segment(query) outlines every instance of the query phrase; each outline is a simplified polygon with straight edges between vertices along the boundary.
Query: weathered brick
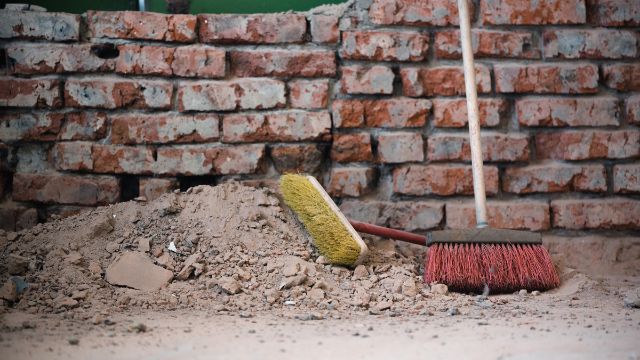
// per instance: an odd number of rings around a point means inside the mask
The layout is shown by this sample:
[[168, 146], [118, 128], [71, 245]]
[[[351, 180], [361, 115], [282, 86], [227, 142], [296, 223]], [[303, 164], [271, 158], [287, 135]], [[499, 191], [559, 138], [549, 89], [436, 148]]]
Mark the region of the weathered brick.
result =
[[[464, 75], [462, 66], [438, 66], [436, 67], [408, 67], [400, 69], [400, 73], [404, 95], [413, 97], [428, 96], [434, 96], [438, 95], [445, 96], [461, 95], [465, 94]], [[487, 93], [491, 91], [491, 77], [489, 69], [483, 65], [476, 65], [476, 81], [478, 93]]]
[[328, 50], [231, 50], [230, 54], [231, 72], [236, 76], [240, 77], [263, 76], [288, 77], [311, 77], [334, 76], [336, 73], [336, 67], [335, 52]]
[[613, 190], [617, 193], [640, 193], [640, 164], [636, 163], [631, 164], [618, 164], [613, 166]]
[[318, 80], [293, 80], [288, 82], [289, 94], [289, 102], [292, 108], [311, 109], [327, 108], [329, 93], [329, 80], [325, 79]]
[[341, 203], [340, 209], [348, 218], [388, 227], [410, 231], [419, 231], [430, 230], [439, 227], [444, 217], [444, 204], [436, 201], [400, 201], [396, 202], [374, 201], [346, 200]]
[[226, 81], [211, 81], [181, 82], [178, 88], [178, 105], [180, 111], [220, 111], [246, 109], [267, 109], [283, 107], [286, 103], [284, 82], [275, 79], [255, 78], [245, 78]]
[[[456, 25], [459, 23], [457, 2], [454, 0], [434, 0], [430, 1], [414, 0], [374, 0], [369, 10], [369, 16], [372, 22], [376, 24], [387, 25], [417, 25], [440, 26]], [[472, 5], [469, 13], [474, 14]]]
[[312, 14], [310, 17], [310, 31], [313, 43], [334, 43], [338, 42], [340, 34], [339, 28], [338, 26], [340, 18], [336, 15], [318, 14]]
[[[513, 134], [505, 134], [494, 132], [484, 132], [481, 136], [483, 160], [488, 161], [527, 161], [529, 158], [529, 144], [528, 135], [519, 133]], [[427, 155], [429, 160], [436, 161], [457, 160], [466, 161], [470, 161], [470, 148], [467, 134], [454, 134], [442, 133], [430, 136], [427, 140]]]
[[38, 143], [31, 143], [29, 144], [23, 144], [17, 147], [17, 150], [15, 156], [11, 161], [18, 161], [15, 167], [15, 171], [21, 173], [42, 173], [49, 172], [54, 169], [50, 161], [50, 156], [49, 145]]
[[5, 142], [13, 142], [22, 140], [29, 141], [52, 141], [57, 138], [64, 120], [64, 114], [60, 113], [5, 113], [0, 115], [0, 141]]
[[79, 39], [80, 18], [78, 15], [63, 13], [27, 11], [14, 11], [0, 10], [0, 38], [11, 38], [34, 39], [53, 41], [73, 41]]
[[348, 162], [361, 162], [372, 161], [373, 159], [370, 134], [365, 132], [357, 132], [359, 133], [341, 134], [334, 134], [333, 139], [330, 156], [333, 161], [345, 163]]
[[38, 108], [49, 107], [61, 107], [62, 101], [60, 90], [60, 81], [52, 79], [23, 79], [0, 77], [0, 106], [7, 107], [34, 107]]
[[104, 138], [107, 132], [107, 117], [105, 113], [97, 112], [99, 113], [83, 111], [81, 112], [76, 112], [66, 113], [64, 124], [59, 134], [58, 139], [61, 140], [96, 140]]
[[261, 168], [265, 155], [265, 146], [261, 144], [252, 144], [248, 145], [236, 145], [231, 147], [215, 145], [182, 145], [158, 148], [157, 155], [156, 173], [164, 175], [217, 175], [248, 174], [257, 172]]
[[151, 174], [154, 169], [154, 161], [153, 152], [150, 148], [130, 146], [109, 145], [93, 144], [91, 151], [91, 156], [93, 160], [93, 171], [97, 173], [135, 174]]
[[340, 197], [350, 196], [351, 197], [356, 197], [370, 193], [373, 189], [377, 173], [374, 168], [364, 167], [340, 167], [340, 168], [331, 168], [329, 182], [327, 186], [327, 191], [331, 196]]
[[589, 19], [591, 23], [603, 26], [640, 26], [640, 8], [636, 0], [589, 0]]
[[490, 25], [540, 25], [563, 24], [582, 24], [586, 22], [586, 9], [584, 0], [540, 0], [533, 2], [529, 0], [482, 0], [480, 3], [480, 16], [483, 24]]
[[337, 128], [349, 128], [360, 127], [364, 125], [364, 113], [365, 111], [363, 102], [351, 100], [339, 100], [339, 99], [332, 102], [332, 115], [334, 126]]
[[97, 56], [91, 44], [21, 44], [6, 47], [6, 53], [11, 73], [18, 74], [36, 74], [57, 73], [80, 72], [100, 72], [113, 71], [114, 67], [114, 59], [103, 59]]
[[516, 100], [516, 111], [519, 124], [525, 126], [538, 126], [553, 127], [576, 126], [617, 126], [620, 124], [618, 119], [620, 111], [620, 107], [618, 101], [615, 97], [605, 96], [600, 97], [561, 98], [549, 97], [529, 97]]
[[605, 84], [607, 87], [621, 91], [640, 91], [640, 63], [626, 63], [624, 64], [606, 64], [602, 66], [602, 70]]
[[164, 47], [160, 46], [145, 46], [133, 44], [126, 44], [118, 46], [120, 54], [117, 59], [115, 68], [118, 73], [129, 74], [145, 74], [167, 76], [172, 75], [171, 63], [173, 59], [175, 48]]
[[421, 61], [426, 58], [429, 41], [429, 35], [417, 32], [401, 31], [369, 31], [346, 31], [342, 33], [342, 46], [340, 50], [340, 56], [345, 59], [356, 60], [395, 61]]
[[541, 159], [547, 158], [565, 160], [579, 160], [605, 158], [616, 159], [636, 157], [640, 155], [640, 131], [634, 130], [616, 130], [612, 131], [600, 130], [589, 130], [587, 131], [575, 131], [553, 132], [538, 133], [535, 137], [537, 156]]
[[364, 119], [367, 126], [372, 127], [398, 128], [415, 127], [421, 127], [425, 125], [427, 117], [431, 108], [431, 101], [423, 99], [401, 98], [390, 98], [392, 99], [363, 100], [364, 112]]
[[378, 65], [371, 66], [353, 65], [341, 67], [342, 75], [341, 80], [342, 92], [349, 94], [391, 94], [393, 91], [394, 72], [389, 67]]
[[521, 194], [532, 193], [565, 192], [573, 191], [592, 192], [605, 192], [607, 189], [606, 172], [603, 165], [571, 165], [559, 163], [549, 163], [551, 164], [535, 165], [524, 167], [515, 167], [507, 168], [503, 176], [503, 191]]
[[377, 161], [383, 163], [397, 163], [417, 161], [424, 161], [424, 142], [421, 134], [417, 132], [387, 132], [385, 133], [380, 133], [376, 136], [377, 146]]
[[[466, 99], [459, 98], [459, 99], [433, 99], [434, 111], [434, 125], [437, 127], [449, 127], [458, 128], [467, 126], [468, 119]], [[501, 120], [506, 117], [508, 109], [508, 102], [503, 99], [486, 99], [480, 98], [478, 101], [479, 118], [481, 126], [490, 127], [494, 127], [499, 125]]]
[[494, 69], [495, 83], [497, 92], [506, 93], [524, 93], [528, 92], [537, 93], [562, 93], [566, 94], [587, 93], [596, 93], [598, 90], [598, 69], [596, 65], [584, 63], [540, 63], [538, 64], [495, 64]]
[[89, 170], [89, 171], [93, 169], [92, 147], [92, 142], [79, 142], [61, 142], [54, 145], [53, 152], [53, 156], [56, 169], [61, 170], [69, 170], [74, 171]]
[[283, 144], [272, 147], [270, 153], [275, 167], [278, 172], [282, 174], [287, 173], [297, 173], [318, 174], [321, 169], [324, 157], [324, 151], [319, 144]]
[[179, 143], [202, 142], [217, 140], [219, 136], [218, 126], [219, 120], [217, 115], [213, 114], [185, 115], [163, 114], [164, 115], [148, 114], [124, 114], [111, 116], [112, 131], [111, 132], [111, 142], [114, 144], [135, 144], [158, 143]]
[[174, 75], [186, 77], [213, 78], [224, 77], [226, 70], [225, 50], [207, 46], [193, 45], [191, 46], [182, 46], [175, 48], [171, 65], [172, 70]]
[[177, 187], [177, 181], [174, 179], [148, 178], [142, 178], [139, 182], [139, 195], [145, 197], [148, 201], [152, 201], [156, 199], [165, 194], [170, 192]]
[[626, 117], [628, 122], [634, 124], [640, 124], [640, 95], [634, 95], [627, 98], [626, 103]]
[[194, 42], [196, 35], [195, 31], [197, 19], [195, 15], [181, 15], [183, 14], [168, 15], [148, 12], [128, 11], [111, 11], [107, 12], [99, 11], [88, 11], [86, 15], [91, 38], [109, 38], [132, 39], [165, 41], [182, 42]]
[[178, 47], [144, 46], [133, 44], [125, 44], [118, 47], [120, 54], [116, 62], [115, 70], [120, 73], [127, 74], [141, 74], [167, 76], [175, 75], [186, 77], [194, 77], [215, 78], [224, 76], [226, 70], [225, 51], [221, 49], [196, 45]]
[[[471, 167], [467, 165], [406, 165], [394, 169], [392, 173], [393, 175], [393, 190], [395, 194], [420, 196], [429, 195], [449, 196], [454, 195], [473, 195], [473, 180]], [[495, 195], [498, 191], [498, 168], [494, 166], [484, 166], [485, 188], [487, 195]]]
[[125, 108], [154, 109], [167, 109], [171, 107], [173, 88], [172, 83], [160, 80], [134, 80], [115, 78], [78, 78], [66, 80], [64, 89], [65, 105], [72, 107], [83, 107], [107, 109]]
[[239, 114], [231, 114], [223, 117], [223, 132], [222, 141], [230, 143], [244, 142], [281, 141], [330, 140], [331, 120], [329, 112], [308, 112], [297, 110], [289, 110], [269, 113]]
[[120, 199], [120, 188], [118, 179], [111, 176], [85, 176], [66, 174], [29, 174], [15, 173], [13, 183], [13, 191], [12, 196], [14, 200], [21, 201], [30, 201], [46, 203], [89, 205], [103, 205], [114, 203]]
[[640, 229], [640, 201], [626, 198], [609, 198], [605, 199], [583, 199], [555, 200], [551, 201], [551, 209], [553, 213], [553, 225], [558, 228], [575, 229]]
[[256, 44], [263, 43], [267, 44], [288, 43], [298, 43], [303, 41], [306, 31], [306, 20], [303, 14], [281, 14], [258, 14], [246, 15], [224, 14], [214, 14], [198, 15], [200, 41], [206, 43], [249, 43]]
[[583, 29], [579, 30], [548, 30], [543, 33], [544, 43], [544, 52], [546, 58], [559, 58], [574, 59], [578, 58], [601, 59], [610, 59], [633, 58], [638, 56], [639, 50], [640, 37], [637, 33], [630, 31], [607, 29]]
[[[481, 30], [480, 29], [472, 31], [472, 47], [475, 57], [517, 58], [534, 59], [540, 58], [540, 53], [530, 32], [491, 30]], [[449, 30], [436, 33], [435, 42], [435, 51], [436, 57], [446, 59], [460, 59], [462, 55], [460, 44], [460, 32], [457, 30]]]
[[[547, 230], [550, 228], [550, 223], [549, 206], [547, 202], [534, 200], [529, 200], [525, 201], [491, 201], [487, 202], [488, 222], [491, 227], [507, 229], [515, 229], [536, 231]], [[473, 202], [448, 202], [446, 205], [446, 219], [448, 227], [454, 229], [464, 229], [473, 228], [476, 226], [475, 209]]]

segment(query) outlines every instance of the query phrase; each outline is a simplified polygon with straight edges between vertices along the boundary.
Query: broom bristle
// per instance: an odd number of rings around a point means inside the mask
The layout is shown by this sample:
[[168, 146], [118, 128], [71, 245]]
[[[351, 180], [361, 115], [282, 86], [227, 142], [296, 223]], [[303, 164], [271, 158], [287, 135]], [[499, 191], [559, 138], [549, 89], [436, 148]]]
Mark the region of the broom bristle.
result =
[[340, 212], [328, 195], [323, 196], [322, 188], [313, 184], [311, 179], [304, 175], [285, 174], [280, 179], [280, 190], [287, 205], [292, 209], [311, 237], [320, 253], [331, 263], [337, 265], [352, 266], [361, 261], [367, 251], [366, 246], [359, 236], [346, 220], [340, 218]]
[[541, 244], [494, 244], [472, 243], [436, 243], [429, 247], [426, 259], [424, 279], [426, 283], [438, 282], [448, 285], [453, 291], [482, 293], [487, 287], [491, 293], [501, 293], [517, 291], [521, 289], [534, 290], [547, 290], [559, 286], [560, 280], [548, 252]]

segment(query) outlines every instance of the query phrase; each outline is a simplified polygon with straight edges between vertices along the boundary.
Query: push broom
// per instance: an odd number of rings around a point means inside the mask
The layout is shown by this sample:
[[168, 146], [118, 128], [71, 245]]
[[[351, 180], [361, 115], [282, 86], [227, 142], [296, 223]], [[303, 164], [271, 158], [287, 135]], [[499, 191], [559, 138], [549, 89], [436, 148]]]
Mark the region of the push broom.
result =
[[434, 231], [425, 236], [346, 219], [339, 209], [315, 178], [311, 176], [288, 174], [281, 177], [280, 186], [285, 202], [295, 213], [309, 233], [320, 253], [334, 264], [352, 266], [363, 261], [367, 253], [367, 246], [356, 231], [430, 247], [426, 252], [424, 282], [436, 282], [447, 284], [452, 290], [466, 292], [480, 292], [488, 288], [492, 293], [513, 291], [521, 289], [536, 290], [547, 290], [558, 286], [560, 281], [549, 254], [543, 246], [540, 234], [522, 231], [489, 228], [488, 222], [483, 170], [475, 77], [468, 6], [466, 0], [458, 0], [468, 117], [477, 227], [475, 229]]

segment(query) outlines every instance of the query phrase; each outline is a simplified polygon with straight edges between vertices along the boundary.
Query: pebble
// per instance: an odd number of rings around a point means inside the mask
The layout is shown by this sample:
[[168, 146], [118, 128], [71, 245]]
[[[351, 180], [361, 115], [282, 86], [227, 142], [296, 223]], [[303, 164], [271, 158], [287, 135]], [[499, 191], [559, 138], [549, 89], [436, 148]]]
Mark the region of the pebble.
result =
[[369, 274], [368, 271], [364, 265], [358, 265], [354, 270], [352, 279], [353, 278], [355, 280], [366, 278], [370, 275]]
[[68, 342], [70, 345], [74, 345], [74, 346], [79, 344], [79, 339], [75, 338], [70, 338], [69, 337]]
[[527, 296], [528, 294], [527, 290], [526, 289], [522, 289], [517, 293], [521, 296]]
[[238, 293], [239, 293], [242, 288], [242, 287], [239, 282], [230, 277], [226, 277], [221, 279], [218, 283], [218, 284], [222, 290], [226, 293], [230, 295], [234, 295]]
[[534, 296], [538, 296], [542, 293], [540, 292], [541, 291], [535, 290], [530, 293]]
[[637, 288], [629, 291], [628, 291], [623, 301], [625, 307], [630, 308], [640, 308], [640, 287]]

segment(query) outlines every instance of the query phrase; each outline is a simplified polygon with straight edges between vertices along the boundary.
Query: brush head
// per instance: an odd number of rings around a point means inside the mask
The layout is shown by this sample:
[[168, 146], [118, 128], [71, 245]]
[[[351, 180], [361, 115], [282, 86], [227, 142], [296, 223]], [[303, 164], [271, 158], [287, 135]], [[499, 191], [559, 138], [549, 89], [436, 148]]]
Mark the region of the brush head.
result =
[[313, 240], [320, 253], [331, 263], [336, 265], [353, 266], [363, 261], [367, 253], [367, 246], [350, 224], [330, 197], [313, 176], [287, 174], [280, 177], [280, 190], [286, 203], [294, 212]]

